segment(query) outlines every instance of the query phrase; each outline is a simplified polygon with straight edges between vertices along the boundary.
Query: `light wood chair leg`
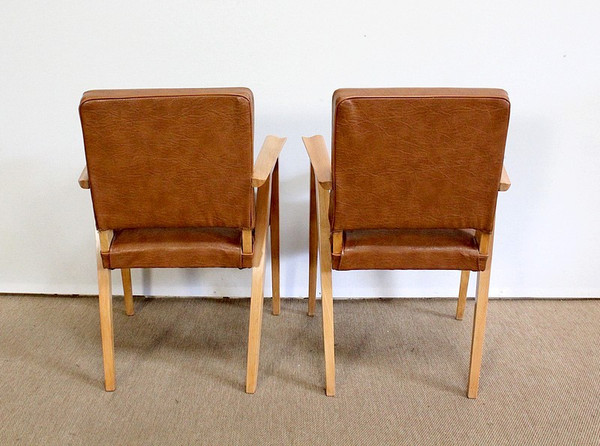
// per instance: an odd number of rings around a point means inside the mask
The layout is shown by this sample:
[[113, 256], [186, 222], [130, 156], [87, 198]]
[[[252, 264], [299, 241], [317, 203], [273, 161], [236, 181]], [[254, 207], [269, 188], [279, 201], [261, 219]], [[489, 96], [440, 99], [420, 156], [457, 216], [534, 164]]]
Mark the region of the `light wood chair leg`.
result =
[[256, 390], [258, 374], [260, 345], [262, 322], [264, 293], [265, 253], [267, 229], [269, 218], [269, 203], [270, 183], [268, 179], [266, 183], [259, 187], [256, 201], [257, 205], [255, 232], [255, 240], [253, 260], [250, 313], [248, 343], [246, 385], [246, 393], [254, 394]]
[[100, 251], [100, 244], [98, 241], [97, 256], [98, 286], [99, 286], [99, 304], [100, 322], [104, 372], [105, 376], [105, 391], [114, 391], [116, 387], [115, 371], [114, 352], [113, 316], [112, 303], [112, 293], [111, 272], [103, 267]]
[[322, 294], [323, 331], [326, 377], [326, 396], [335, 396], [335, 368], [334, 335], [333, 300], [332, 291], [332, 273], [330, 235], [330, 226], [328, 213], [329, 201], [329, 192], [319, 185], [318, 187], [319, 199], [319, 233], [320, 259], [321, 286]]
[[467, 296], [468, 285], [469, 281], [470, 271], [466, 270], [467, 271], [461, 271], [461, 275], [459, 293], [456, 311], [456, 320], [461, 320], [463, 319]]
[[124, 296], [125, 311], [128, 316], [134, 315], [134, 304], [133, 300], [132, 289], [131, 272], [129, 268], [121, 269], [121, 273], [123, 286]]
[[280, 315], [280, 240], [279, 209], [279, 169], [277, 160], [272, 173], [271, 196], [270, 225], [271, 264], [272, 286], [272, 315]]
[[483, 346], [485, 331], [488, 300], [492, 261], [493, 232], [489, 237], [488, 259], [486, 265], [486, 270], [477, 273], [477, 290], [474, 314], [469, 375], [467, 394], [468, 398], [477, 398], [482, 358]]
[[263, 300], [264, 268], [262, 273], [259, 267], [254, 267], [252, 273], [252, 285], [250, 311], [249, 333], [248, 344], [247, 368], [246, 383], [246, 393], [255, 394], [257, 384], [261, 333], [263, 309]]
[[309, 282], [308, 305], [308, 316], [314, 316], [315, 312], [316, 300], [317, 270], [318, 246], [317, 212], [315, 182], [315, 175], [311, 165], [310, 172], [310, 204], [309, 237]]

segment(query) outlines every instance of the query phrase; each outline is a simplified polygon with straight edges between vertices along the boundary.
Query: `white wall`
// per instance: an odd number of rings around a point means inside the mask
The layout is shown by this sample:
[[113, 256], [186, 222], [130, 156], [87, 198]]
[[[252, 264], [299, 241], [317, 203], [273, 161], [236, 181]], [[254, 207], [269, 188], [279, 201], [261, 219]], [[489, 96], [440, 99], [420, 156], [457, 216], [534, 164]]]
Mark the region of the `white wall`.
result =
[[[513, 108], [505, 161], [514, 186], [499, 199], [491, 296], [600, 297], [599, 175], [600, 171], [600, 9], [598, 1], [461, 1], [424, 0], [419, 2], [377, 1], [326, 2], [246, 1], [22, 1], [2, 0], [0, 8], [0, 292], [96, 294], [93, 222], [89, 193], [78, 188], [76, 181], [85, 160], [76, 106], [83, 90], [98, 88], [248, 86], [255, 94], [257, 144], [269, 133], [289, 136], [281, 159], [282, 269], [282, 296], [306, 296], [307, 287], [308, 161], [299, 136], [321, 133], [330, 138], [331, 93], [338, 87], [408, 86], [445, 86], [502, 87], [509, 92]], [[334, 273], [335, 296], [450, 296], [458, 291], [458, 272], [381, 272]], [[134, 292], [163, 295], [249, 295], [250, 276], [247, 270], [155, 270], [134, 272]]]

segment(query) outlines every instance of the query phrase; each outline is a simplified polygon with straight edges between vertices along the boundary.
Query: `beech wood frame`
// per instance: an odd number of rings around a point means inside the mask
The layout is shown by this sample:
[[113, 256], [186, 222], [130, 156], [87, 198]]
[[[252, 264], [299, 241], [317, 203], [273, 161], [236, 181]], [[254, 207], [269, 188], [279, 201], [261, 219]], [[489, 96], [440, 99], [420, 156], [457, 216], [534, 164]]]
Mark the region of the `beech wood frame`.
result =
[[[267, 233], [270, 232], [271, 243], [272, 287], [272, 314], [278, 315], [280, 311], [279, 266], [279, 155], [287, 139], [269, 135], [265, 140], [254, 165], [251, 183], [253, 188], [257, 188], [256, 195], [256, 219], [254, 231], [250, 228], [242, 228], [241, 247], [242, 255], [252, 254], [252, 277], [247, 360], [246, 393], [254, 393], [257, 385], [264, 294], [265, 258]], [[103, 266], [101, 254], [109, 252], [113, 236], [113, 230], [97, 230], [96, 239], [96, 250], [99, 296], [99, 308], [105, 382], [105, 391], [114, 391], [116, 387], [111, 272]], [[132, 316], [134, 312], [134, 306], [131, 281], [131, 272], [129, 268], [121, 268], [126, 314]], [[82, 170], [78, 182], [81, 188], [88, 189], [94, 185], [90, 182], [86, 166]]]
[[[331, 167], [327, 146], [323, 136], [317, 135], [302, 138], [310, 160], [310, 212], [309, 235], [309, 273], [308, 316], [314, 316], [316, 300], [317, 260], [320, 256], [321, 286], [323, 313], [323, 332], [325, 359], [326, 396], [335, 396], [335, 372], [332, 283], [331, 276], [332, 272], [331, 259], [332, 253], [340, 253], [343, 248], [343, 231], [332, 231], [329, 219], [329, 196], [333, 185]], [[476, 235], [479, 243], [480, 254], [488, 255], [485, 270], [477, 272], [477, 290], [475, 307], [467, 394], [468, 398], [477, 398], [483, 347], [492, 259], [493, 232], [483, 233], [478, 231]], [[464, 313], [470, 271], [462, 271], [456, 314], [456, 319], [461, 320]], [[498, 191], [507, 191], [511, 185], [507, 172], [503, 166]]]

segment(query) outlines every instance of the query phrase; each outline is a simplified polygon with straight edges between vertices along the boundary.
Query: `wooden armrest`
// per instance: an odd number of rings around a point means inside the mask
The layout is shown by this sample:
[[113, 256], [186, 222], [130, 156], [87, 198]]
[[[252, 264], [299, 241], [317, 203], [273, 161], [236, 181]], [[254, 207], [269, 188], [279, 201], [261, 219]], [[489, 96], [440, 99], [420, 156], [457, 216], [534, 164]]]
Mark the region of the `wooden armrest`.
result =
[[271, 135], [266, 137], [255, 163], [252, 179], [252, 187], [260, 187], [267, 179], [271, 173], [282, 149], [287, 139], [288, 138], [281, 138]]
[[88, 189], [90, 188], [89, 183], [89, 179], [88, 175], [87, 166], [84, 166], [84, 167], [79, 177], [78, 182], [81, 188], [84, 189]]
[[266, 182], [258, 188], [256, 199], [255, 230], [253, 260], [253, 267], [264, 267], [264, 263], [266, 240], [269, 227], [270, 201], [270, 183]]
[[511, 184], [510, 178], [509, 177], [505, 168], [503, 167], [502, 173], [501, 176], [499, 188], [498, 190], [501, 191], [506, 191], [510, 188]]
[[311, 137], [302, 137], [306, 149], [317, 180], [322, 187], [328, 190], [332, 190], [332, 179], [331, 166], [325, 141], [322, 135], [316, 135]]

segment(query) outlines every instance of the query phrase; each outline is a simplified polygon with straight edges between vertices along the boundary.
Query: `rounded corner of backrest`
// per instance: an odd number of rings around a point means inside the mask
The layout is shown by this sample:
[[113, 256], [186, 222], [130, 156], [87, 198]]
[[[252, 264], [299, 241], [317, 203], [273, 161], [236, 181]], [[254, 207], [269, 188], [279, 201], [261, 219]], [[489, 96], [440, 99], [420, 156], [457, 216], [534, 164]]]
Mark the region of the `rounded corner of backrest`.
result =
[[510, 104], [510, 100], [508, 92], [504, 89], [500, 88], [495, 89], [495, 90], [497, 93], [497, 98], [505, 101]]
[[336, 108], [337, 105], [343, 96], [346, 89], [342, 88], [339, 88], [335, 90], [332, 95], [332, 104], [333, 108]]
[[510, 111], [511, 107], [511, 102], [507, 91], [503, 89], [497, 88], [499, 89], [492, 89], [490, 94], [487, 96], [483, 96], [482, 99], [488, 99], [495, 100], [499, 105], [500, 103], [501, 108], [505, 108]]
[[248, 115], [250, 120], [251, 130], [251, 138], [253, 141], [254, 123], [254, 97], [253, 93], [251, 89], [247, 87], [239, 87], [235, 88], [226, 88], [222, 90], [224, 95], [224, 96], [232, 98], [236, 100], [240, 104], [248, 106]]
[[254, 96], [253, 92], [250, 88], [246, 87], [239, 87], [238, 89], [241, 94], [240, 95], [247, 99], [250, 103], [253, 103], [254, 101]]
[[341, 89], [337, 89], [334, 93], [332, 97], [332, 103], [334, 116], [342, 106], [347, 102], [353, 99], [361, 98], [358, 96], [352, 95], [351, 89], [343, 88]]
[[234, 98], [240, 103], [247, 105], [249, 109], [249, 113], [253, 121], [254, 109], [254, 95], [251, 89], [247, 87], [238, 87], [236, 88], [228, 89], [224, 89], [224, 95]]
[[83, 93], [81, 98], [80, 99], [78, 107], [78, 111], [81, 117], [83, 111], [84, 111], [92, 100], [91, 95], [90, 97], [91, 90], [88, 90]]
[[332, 96], [332, 117], [331, 140], [332, 166], [335, 160], [336, 138], [338, 124], [338, 119], [339, 113], [343, 106], [347, 103], [354, 99], [359, 99], [360, 97], [355, 96], [351, 94], [352, 89], [344, 88], [339, 89], [335, 90]]

